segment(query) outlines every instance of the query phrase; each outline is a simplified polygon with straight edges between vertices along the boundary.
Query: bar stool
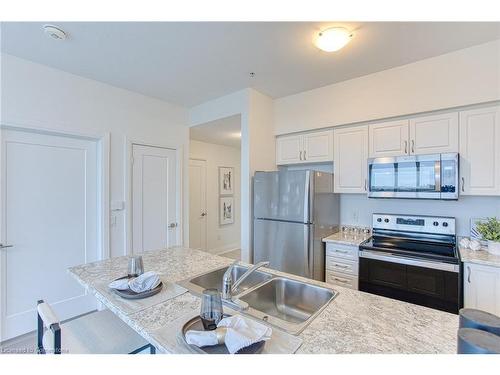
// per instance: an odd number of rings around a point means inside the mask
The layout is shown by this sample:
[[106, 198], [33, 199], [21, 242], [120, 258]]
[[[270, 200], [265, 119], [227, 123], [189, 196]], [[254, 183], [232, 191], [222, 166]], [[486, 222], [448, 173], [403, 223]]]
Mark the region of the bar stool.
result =
[[155, 348], [111, 312], [107, 310], [97, 311], [61, 324], [57, 316], [49, 304], [40, 299], [37, 306], [38, 327], [37, 332], [37, 345], [39, 354], [46, 354], [47, 350], [55, 354], [135, 354], [149, 347], [151, 355], [155, 353]]
[[490, 313], [481, 310], [466, 308], [464, 308], [459, 310], [459, 328], [470, 328], [477, 329], [489, 332], [496, 335], [500, 335], [500, 317]]
[[457, 354], [500, 354], [500, 336], [498, 336], [489, 332], [471, 328], [459, 328], [457, 337], [458, 335]]

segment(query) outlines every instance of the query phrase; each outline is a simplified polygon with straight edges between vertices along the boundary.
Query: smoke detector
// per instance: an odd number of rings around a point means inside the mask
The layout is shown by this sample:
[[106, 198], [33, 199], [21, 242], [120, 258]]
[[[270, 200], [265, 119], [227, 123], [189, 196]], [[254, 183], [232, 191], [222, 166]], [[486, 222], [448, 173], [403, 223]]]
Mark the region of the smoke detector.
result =
[[61, 29], [53, 25], [48, 24], [43, 26], [43, 29], [46, 35], [56, 40], [64, 40], [67, 38], [67, 34]]

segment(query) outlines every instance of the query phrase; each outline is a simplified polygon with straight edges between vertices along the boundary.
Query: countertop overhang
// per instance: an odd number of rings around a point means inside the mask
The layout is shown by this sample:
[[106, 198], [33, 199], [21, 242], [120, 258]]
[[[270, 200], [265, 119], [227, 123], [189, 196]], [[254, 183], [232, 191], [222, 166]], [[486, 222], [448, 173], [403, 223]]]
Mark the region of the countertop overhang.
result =
[[[340, 293], [299, 336], [304, 340], [297, 353], [456, 353], [456, 337], [458, 326], [458, 316], [449, 313], [337, 286], [333, 286]], [[187, 293], [137, 312], [127, 315], [93, 287], [96, 283], [108, 282], [125, 274], [127, 267], [127, 257], [123, 256], [73, 267], [68, 270], [83, 286], [108, 308], [143, 337], [157, 347], [160, 352], [169, 353], [179, 353], [183, 351], [174, 339], [168, 344], [157, 342], [154, 337], [155, 331], [168, 325], [187, 314], [196, 314], [200, 307], [199, 298]], [[145, 270], [158, 272], [166, 276], [169, 281], [176, 282], [216, 268], [232, 264], [231, 259], [188, 248], [176, 247], [146, 252], [142, 254]], [[297, 280], [324, 286], [324, 283], [268, 269], [264, 269], [268, 272]]]

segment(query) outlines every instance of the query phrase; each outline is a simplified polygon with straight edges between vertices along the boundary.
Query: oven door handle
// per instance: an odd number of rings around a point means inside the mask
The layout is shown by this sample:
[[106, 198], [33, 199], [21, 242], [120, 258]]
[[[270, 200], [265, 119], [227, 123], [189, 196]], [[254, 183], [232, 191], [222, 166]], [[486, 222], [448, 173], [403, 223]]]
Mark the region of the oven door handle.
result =
[[383, 253], [366, 250], [360, 250], [358, 255], [362, 258], [365, 258], [407, 265], [426, 268], [458, 273], [460, 272], [460, 266], [456, 264], [426, 260], [422, 260], [418, 259], [405, 257], [397, 255], [390, 253]]

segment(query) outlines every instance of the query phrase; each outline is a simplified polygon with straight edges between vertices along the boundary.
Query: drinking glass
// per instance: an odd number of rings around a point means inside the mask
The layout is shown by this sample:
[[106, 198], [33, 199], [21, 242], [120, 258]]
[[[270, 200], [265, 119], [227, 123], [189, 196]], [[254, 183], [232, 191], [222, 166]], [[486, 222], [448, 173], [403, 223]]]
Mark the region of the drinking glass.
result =
[[217, 289], [207, 289], [203, 291], [202, 296], [200, 316], [205, 330], [215, 330], [217, 327], [217, 325], [223, 317], [223, 309], [221, 295]]
[[144, 273], [144, 269], [142, 256], [131, 256], [133, 257], [129, 258], [128, 265], [128, 276], [129, 278], [134, 277], [136, 277]]

